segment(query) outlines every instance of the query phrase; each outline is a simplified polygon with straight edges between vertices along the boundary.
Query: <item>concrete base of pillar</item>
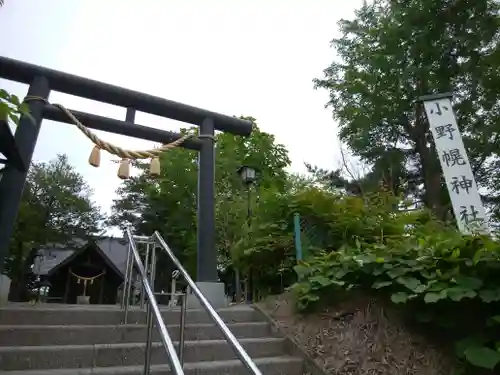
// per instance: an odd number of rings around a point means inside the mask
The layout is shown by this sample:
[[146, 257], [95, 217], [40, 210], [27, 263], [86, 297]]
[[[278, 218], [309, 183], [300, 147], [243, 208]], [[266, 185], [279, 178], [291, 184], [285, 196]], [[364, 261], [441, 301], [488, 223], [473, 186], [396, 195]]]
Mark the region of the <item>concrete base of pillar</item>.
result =
[[11, 280], [8, 276], [4, 275], [0, 275], [0, 307], [6, 305], [8, 302], [9, 291], [10, 291]]
[[[225, 287], [224, 283], [216, 282], [196, 282], [197, 286], [205, 297], [209, 302], [215, 309], [227, 307], [228, 303], [227, 297], [225, 295]], [[203, 308], [199, 300], [195, 295], [191, 293], [187, 297], [187, 308], [192, 309], [198, 309]]]
[[90, 296], [77, 296], [77, 304], [83, 304], [87, 305], [90, 304]]

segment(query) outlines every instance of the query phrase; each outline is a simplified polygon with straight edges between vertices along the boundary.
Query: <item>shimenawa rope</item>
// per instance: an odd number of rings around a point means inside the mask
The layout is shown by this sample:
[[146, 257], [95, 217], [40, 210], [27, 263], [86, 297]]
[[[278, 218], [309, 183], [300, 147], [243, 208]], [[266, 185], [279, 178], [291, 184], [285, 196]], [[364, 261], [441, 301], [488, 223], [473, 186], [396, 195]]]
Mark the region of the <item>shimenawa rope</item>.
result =
[[[165, 144], [157, 148], [148, 150], [128, 150], [112, 144], [101, 139], [94, 133], [79, 121], [70, 111], [60, 104], [52, 104], [66, 114], [69, 118], [86, 137], [95, 145], [89, 157], [89, 164], [95, 167], [99, 167], [100, 163], [100, 151], [103, 150], [108, 152], [113, 155], [119, 156], [122, 159], [118, 171], [118, 177], [122, 179], [127, 179], [130, 175], [130, 160], [135, 160], [151, 158], [150, 169], [150, 175], [156, 177], [160, 175], [160, 163], [159, 158], [165, 151], [178, 146], [192, 136], [191, 134], [185, 135], [171, 143]], [[51, 104], [46, 99], [36, 96], [26, 96], [24, 102], [37, 100], [42, 101], [47, 104]]]
[[95, 276], [91, 277], [86, 277], [80, 276], [72, 272], [71, 267], [68, 272], [77, 279], [77, 284], [80, 284], [81, 281], [83, 281], [83, 291], [82, 295], [86, 297], [87, 283], [93, 284], [95, 279], [96, 279], [106, 274], [106, 272], [105, 271]]
[[93, 284], [93, 281], [98, 278], [104, 275], [107, 272], [102, 272], [99, 274], [95, 276], [91, 277], [85, 277], [75, 274], [70, 268], [69, 273], [77, 279], [77, 283], [80, 283], [80, 279], [81, 280], [85, 282], [90, 282], [90, 284]]

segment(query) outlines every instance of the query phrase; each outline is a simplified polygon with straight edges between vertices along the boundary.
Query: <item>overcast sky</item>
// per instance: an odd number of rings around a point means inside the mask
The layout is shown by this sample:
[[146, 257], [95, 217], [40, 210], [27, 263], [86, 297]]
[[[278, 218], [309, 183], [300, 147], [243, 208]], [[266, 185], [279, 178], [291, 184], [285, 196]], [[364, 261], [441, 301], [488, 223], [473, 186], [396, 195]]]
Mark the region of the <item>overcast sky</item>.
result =
[[[335, 124], [331, 117], [331, 110], [323, 108], [328, 98], [327, 92], [313, 90], [312, 79], [319, 76], [334, 58], [334, 51], [329, 46], [329, 41], [338, 35], [336, 22], [342, 18], [350, 18], [362, 1], [320, 0], [181, 0], [6, 0], [0, 12], [0, 55], [17, 59], [113, 84], [229, 115], [244, 115], [256, 117], [261, 130], [274, 134], [278, 142], [286, 145], [293, 163], [292, 171], [303, 172], [305, 161], [327, 168], [339, 166], [339, 153]], [[70, 161], [85, 178], [94, 190], [94, 199], [108, 212], [120, 180], [116, 177], [117, 165], [110, 162], [114, 157], [103, 155], [101, 167], [97, 169], [89, 166], [87, 162], [92, 145], [74, 126], [44, 121], [34, 156], [34, 161], [48, 161], [60, 153], [67, 154]], [[49, 101], [71, 108], [118, 119], [125, 119], [125, 109], [53, 92]], [[136, 121], [141, 124], [174, 131], [179, 129], [181, 123], [138, 112]], [[151, 147], [149, 142], [107, 133], [97, 132], [102, 138], [126, 148], [139, 149]], [[0, 80], [0, 86], [22, 97], [26, 94], [27, 86]]]

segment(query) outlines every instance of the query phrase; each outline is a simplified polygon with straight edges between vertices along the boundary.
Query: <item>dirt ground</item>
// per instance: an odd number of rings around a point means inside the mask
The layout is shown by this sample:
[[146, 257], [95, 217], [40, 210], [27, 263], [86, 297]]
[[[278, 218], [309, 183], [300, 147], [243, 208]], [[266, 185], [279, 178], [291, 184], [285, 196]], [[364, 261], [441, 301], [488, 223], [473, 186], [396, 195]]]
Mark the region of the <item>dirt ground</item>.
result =
[[381, 306], [373, 299], [366, 297], [359, 297], [317, 314], [303, 315], [295, 313], [293, 298], [288, 292], [279, 296], [272, 296], [258, 304], [273, 317], [285, 332], [308, 352], [311, 356], [329, 375], [453, 375], [453, 359], [448, 355], [434, 346], [426, 339], [409, 330], [395, 311]]

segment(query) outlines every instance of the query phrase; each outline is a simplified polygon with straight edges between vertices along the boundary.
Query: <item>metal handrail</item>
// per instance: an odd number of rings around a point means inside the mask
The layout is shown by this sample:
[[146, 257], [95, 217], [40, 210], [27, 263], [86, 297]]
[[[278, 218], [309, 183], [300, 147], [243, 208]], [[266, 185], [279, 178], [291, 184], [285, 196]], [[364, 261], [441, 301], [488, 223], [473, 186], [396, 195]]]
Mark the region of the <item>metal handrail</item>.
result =
[[260, 371], [253, 361], [247, 353], [209, 302], [196, 285], [173, 252], [166, 243], [158, 231], [155, 231], [153, 237], [155, 236], [161, 246], [165, 251], [184, 278], [189, 287], [199, 300], [206, 311], [221, 331], [223, 335], [235, 351], [236, 355], [243, 363], [246, 368], [254, 375], [262, 375]]
[[[127, 235], [131, 252], [141, 279], [145, 293], [146, 293], [150, 310], [155, 318], [160, 335], [160, 339], [169, 358], [172, 369], [176, 375], [184, 375], [183, 368], [177, 354], [173, 343], [168, 332], [152, 289], [147, 277], [147, 275], [136, 246], [135, 241], [129, 228], [127, 228]], [[149, 367], [149, 362], [144, 365]], [[151, 322], [149, 322], [150, 326]]]

